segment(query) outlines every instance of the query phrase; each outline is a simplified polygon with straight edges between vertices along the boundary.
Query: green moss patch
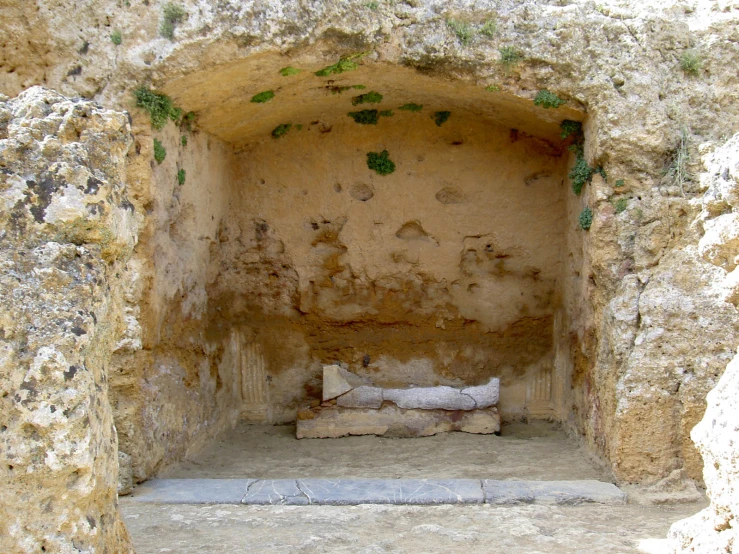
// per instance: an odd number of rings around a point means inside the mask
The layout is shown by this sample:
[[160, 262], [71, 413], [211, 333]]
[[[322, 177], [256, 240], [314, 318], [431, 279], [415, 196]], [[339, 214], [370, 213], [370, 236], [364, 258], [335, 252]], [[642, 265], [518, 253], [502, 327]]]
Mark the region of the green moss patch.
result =
[[566, 119], [562, 121], [560, 125], [561, 131], [561, 138], [564, 139], [568, 138], [569, 136], [573, 136], [577, 139], [577, 138], [582, 136], [582, 123], [575, 121]]
[[154, 158], [158, 164], [162, 163], [166, 157], [166, 150], [163, 145], [158, 139], [154, 138], [153, 140], [153, 144]]
[[423, 109], [423, 105], [412, 103], [408, 103], [401, 106], [397, 109], [401, 110], [415, 112], [421, 111]]
[[287, 134], [292, 127], [292, 124], [288, 123], [278, 125], [274, 130], [273, 130], [271, 134], [273, 138], [278, 139]]
[[283, 77], [293, 76], [298, 74], [302, 71], [291, 66], [287, 66], [279, 70], [280, 75], [285, 76]]
[[375, 109], [371, 110], [364, 110], [356, 112], [349, 112], [348, 116], [352, 117], [356, 123], [361, 124], [377, 124], [379, 118], [379, 114], [378, 110]]
[[546, 109], [555, 108], [555, 109], [567, 102], [561, 99], [555, 94], [546, 89], [541, 89], [537, 94], [534, 100], [534, 105], [542, 107]]
[[168, 3], [164, 5], [162, 12], [162, 17], [159, 29], [160, 35], [171, 40], [174, 38], [174, 31], [177, 25], [183, 21], [187, 13], [181, 6], [172, 3]]
[[364, 94], [359, 95], [352, 98], [352, 105], [357, 105], [367, 103], [379, 103], [383, 100], [383, 95], [375, 91], [371, 91]]
[[504, 46], [499, 49], [500, 57], [500, 63], [507, 68], [511, 68], [520, 62], [523, 58], [522, 54], [514, 47], [510, 46]]
[[449, 111], [436, 111], [432, 116], [437, 126], [441, 126], [450, 118], [451, 112]]
[[369, 169], [373, 170], [381, 175], [387, 175], [392, 173], [395, 171], [396, 167], [393, 161], [389, 159], [389, 154], [387, 150], [383, 150], [381, 153], [373, 152], [367, 152], [367, 164]]
[[250, 102], [255, 103], [265, 103], [269, 101], [274, 98], [275, 94], [273, 90], [269, 90], [258, 93], [251, 98]]
[[568, 175], [572, 183], [572, 188], [574, 193], [579, 196], [581, 193], [586, 183], [591, 181], [594, 170], [587, 163], [582, 153], [578, 153], [575, 164]]
[[326, 67], [314, 73], [316, 76], [323, 77], [355, 70], [359, 67], [359, 64], [349, 59], [340, 59], [337, 63]]
[[179, 185], [181, 186], [185, 184], [186, 178], [186, 171], [183, 169], [179, 169], [177, 175], [177, 180]]
[[379, 112], [379, 116], [382, 117], [390, 117], [394, 115], [393, 111], [391, 110], [384, 110]]
[[579, 217], [579, 224], [581, 229], [586, 230], [590, 230], [593, 220], [593, 214], [592, 210], [588, 207], [584, 208]]

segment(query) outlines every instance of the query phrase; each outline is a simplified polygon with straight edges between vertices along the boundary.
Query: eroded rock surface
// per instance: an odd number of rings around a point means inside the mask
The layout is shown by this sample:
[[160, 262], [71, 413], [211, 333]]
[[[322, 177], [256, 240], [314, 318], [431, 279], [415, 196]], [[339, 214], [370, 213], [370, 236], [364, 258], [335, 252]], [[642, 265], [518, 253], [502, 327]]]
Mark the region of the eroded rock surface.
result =
[[0, 473], [2, 480], [0, 499], [0, 550], [10, 553], [67, 552], [131, 552], [127, 534], [117, 513], [118, 445], [108, 394], [108, 367], [112, 350], [124, 327], [119, 275], [136, 242], [137, 226], [132, 206], [125, 197], [125, 158], [132, 139], [127, 115], [107, 110], [89, 101], [71, 100], [35, 86], [12, 100], [0, 97], [0, 320]]

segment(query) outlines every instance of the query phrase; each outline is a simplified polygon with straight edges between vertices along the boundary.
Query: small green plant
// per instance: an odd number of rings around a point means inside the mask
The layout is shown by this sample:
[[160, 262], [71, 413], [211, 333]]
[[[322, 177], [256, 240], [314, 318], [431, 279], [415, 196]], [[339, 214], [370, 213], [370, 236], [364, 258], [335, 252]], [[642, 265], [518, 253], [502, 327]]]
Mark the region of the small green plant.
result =
[[693, 76], [699, 76], [703, 62], [701, 57], [696, 52], [688, 50], [683, 53], [680, 59], [680, 66], [684, 73]]
[[453, 19], [447, 19], [446, 23], [449, 29], [454, 33], [461, 44], [467, 46], [475, 36], [475, 32], [469, 24]]
[[574, 135], [576, 139], [582, 136], [582, 123], [575, 121], [566, 119], [562, 121], [560, 125], [561, 131], [561, 139], [567, 139], [569, 136]]
[[504, 46], [499, 49], [500, 57], [500, 63], [509, 69], [516, 65], [521, 61], [523, 57], [521, 53], [514, 47], [510, 46]]
[[377, 124], [379, 116], [378, 110], [374, 109], [372, 110], [364, 110], [356, 112], [349, 112], [348, 116], [352, 117], [356, 123], [361, 124]]
[[367, 162], [368, 168], [375, 171], [381, 175], [387, 175], [393, 173], [396, 167], [394, 163], [389, 158], [388, 150], [384, 150], [380, 153], [372, 152], [367, 152]]
[[359, 85], [353, 85], [350, 87], [354, 89], [361, 90], [366, 89], [366, 86], [361, 84], [357, 84]]
[[120, 30], [115, 30], [111, 33], [110, 37], [111, 41], [114, 45], [118, 46], [122, 44], [122, 35]]
[[497, 92], [501, 90], [499, 86], [494, 84], [486, 86], [485, 89], [485, 90], [489, 92]]
[[441, 126], [450, 118], [451, 112], [449, 111], [436, 111], [432, 116], [437, 126]]
[[182, 135], [181, 138], [181, 144], [183, 147], [187, 146], [188, 142], [188, 138], [186, 135]]
[[602, 166], [598, 166], [593, 170], [593, 174], [600, 174], [603, 179], [603, 180], [607, 182], [607, 175], [605, 170]]
[[291, 66], [287, 66], [279, 70], [280, 75], [285, 76], [283, 77], [293, 76], [298, 74], [302, 71]]
[[615, 188], [620, 188], [625, 186], [625, 182], [624, 179], [617, 179], [614, 185]]
[[371, 91], [352, 98], [352, 105], [357, 105], [365, 103], [379, 103], [383, 100], [383, 95], [375, 91]]
[[162, 17], [159, 29], [160, 35], [171, 40], [174, 38], [174, 31], [177, 25], [182, 22], [187, 14], [185, 10], [179, 5], [171, 3], [168, 3], [163, 6]]
[[543, 108], [548, 109], [553, 108], [557, 108], [566, 102], [560, 98], [555, 94], [546, 89], [541, 89], [537, 94], [534, 100], [534, 104]]
[[289, 123], [285, 123], [279, 125], [273, 130], [271, 134], [273, 138], [278, 139], [283, 136], [286, 135], [293, 125]]
[[423, 109], [423, 105], [421, 105], [413, 103], [408, 103], [403, 105], [398, 108], [400, 110], [415, 112], [421, 111]]
[[593, 212], [589, 207], [585, 207], [582, 211], [579, 216], [579, 225], [582, 230], [590, 230], [593, 220]]
[[379, 8], [379, 3], [376, 1], [370, 1], [365, 4], [365, 7], [369, 8], [370, 10], [377, 11]]
[[679, 188], [682, 196], [684, 196], [684, 185], [688, 182], [692, 181], [693, 176], [688, 169], [688, 164], [690, 163], [689, 144], [689, 138], [687, 129], [683, 126], [677, 146], [668, 158], [668, 165], [665, 173], [672, 183]]
[[274, 98], [275, 94], [273, 90], [269, 90], [258, 93], [251, 98], [250, 102], [255, 103], [265, 103], [269, 101]]
[[158, 130], [162, 129], [166, 123], [168, 119], [176, 121], [182, 116], [182, 110], [176, 107], [173, 102], [168, 96], [148, 89], [142, 86], [134, 91], [134, 96], [136, 100], [136, 106], [144, 109], [149, 113], [152, 126]]
[[349, 71], [356, 70], [360, 65], [352, 60], [364, 57], [365, 53], [360, 53], [348, 57], [342, 58], [336, 63], [326, 67], [316, 72], [315, 75], [320, 77], [324, 77], [336, 74], [340, 74]]
[[615, 210], [616, 214], [623, 213], [621, 212], [625, 211], [628, 205], [628, 199], [624, 197], [623, 197], [616, 199], [613, 205], [614, 205]]
[[392, 110], [382, 110], [384, 111], [380, 111], [378, 115], [382, 117], [390, 117], [394, 115]]
[[188, 131], [192, 131], [192, 128], [196, 118], [196, 113], [192, 111], [188, 111], [190, 112], [185, 113], [182, 118], [181, 127]]
[[154, 138], [153, 140], [153, 144], [154, 158], [158, 164], [162, 163], [166, 157], [166, 150], [163, 145], [158, 139]]
[[488, 38], [494, 38], [497, 31], [497, 23], [495, 19], [487, 19], [483, 25], [480, 30], [480, 34]]
[[186, 171], [183, 169], [179, 169], [177, 175], [177, 180], [179, 185], [181, 186], [185, 184], [186, 178]]
[[579, 196], [581, 193], [586, 183], [590, 182], [594, 170], [587, 163], [583, 154], [578, 153], [575, 164], [569, 173], [568, 176], [572, 182], [572, 188], [574, 193]]

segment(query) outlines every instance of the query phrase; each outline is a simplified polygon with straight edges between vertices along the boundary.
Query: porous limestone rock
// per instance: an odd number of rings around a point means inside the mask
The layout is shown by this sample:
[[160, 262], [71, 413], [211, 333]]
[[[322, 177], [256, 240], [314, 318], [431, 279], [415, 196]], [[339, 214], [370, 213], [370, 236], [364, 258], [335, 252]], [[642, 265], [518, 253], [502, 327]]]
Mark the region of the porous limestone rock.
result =
[[708, 407], [701, 422], [693, 429], [691, 436], [698, 447], [704, 460], [704, 479], [711, 505], [694, 516], [673, 524], [670, 531], [676, 553], [715, 554], [735, 553], [739, 551], [739, 429], [737, 422], [739, 411], [739, 355], [730, 363], [716, 386], [707, 396]]
[[133, 552], [117, 510], [118, 461], [116, 432], [108, 397], [108, 363], [124, 324], [122, 320], [120, 275], [137, 239], [137, 224], [133, 209], [125, 195], [125, 158], [132, 140], [128, 117], [83, 100], [72, 100], [36, 86], [13, 99], [0, 98], [0, 327], [0, 551], [11, 553]]

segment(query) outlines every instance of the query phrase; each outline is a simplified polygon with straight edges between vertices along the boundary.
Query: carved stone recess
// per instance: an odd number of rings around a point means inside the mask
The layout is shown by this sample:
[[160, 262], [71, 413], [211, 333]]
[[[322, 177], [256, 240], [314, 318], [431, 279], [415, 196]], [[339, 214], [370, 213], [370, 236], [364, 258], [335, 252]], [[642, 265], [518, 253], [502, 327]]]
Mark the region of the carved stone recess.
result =
[[297, 426], [297, 438], [332, 438], [349, 435], [361, 435], [372, 434], [382, 436], [404, 437], [427, 436], [448, 431], [461, 431], [471, 433], [488, 434], [500, 432], [500, 418], [496, 408], [499, 395], [499, 380], [494, 378], [484, 385], [459, 389], [446, 386], [385, 389], [374, 385], [369, 379], [360, 377], [336, 365], [324, 366], [323, 385], [323, 405], [299, 412]]

